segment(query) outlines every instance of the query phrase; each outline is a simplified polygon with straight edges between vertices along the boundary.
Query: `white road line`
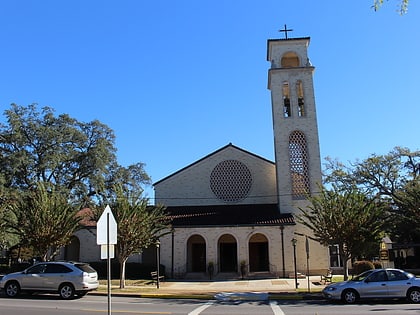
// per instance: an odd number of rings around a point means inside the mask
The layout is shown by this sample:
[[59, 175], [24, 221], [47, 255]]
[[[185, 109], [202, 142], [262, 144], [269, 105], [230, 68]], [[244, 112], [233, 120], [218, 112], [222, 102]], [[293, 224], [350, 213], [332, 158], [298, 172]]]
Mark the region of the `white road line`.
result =
[[203, 311], [215, 303], [213, 302], [207, 302], [206, 304], [202, 305], [191, 312], [187, 314], [189, 315], [198, 315]]
[[285, 314], [281, 309], [275, 302], [271, 301], [270, 300], [270, 305], [274, 314], [275, 315], [285, 315]]

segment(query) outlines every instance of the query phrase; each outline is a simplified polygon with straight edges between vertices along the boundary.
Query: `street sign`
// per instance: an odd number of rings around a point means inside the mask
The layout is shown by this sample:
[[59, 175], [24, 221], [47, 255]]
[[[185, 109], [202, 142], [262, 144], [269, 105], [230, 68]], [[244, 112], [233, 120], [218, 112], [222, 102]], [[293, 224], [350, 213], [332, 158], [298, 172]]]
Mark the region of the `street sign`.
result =
[[[110, 259], [115, 258], [115, 254], [114, 245], [101, 245], [101, 259]], [[109, 254], [108, 251], [108, 247], [109, 249]]]
[[97, 245], [105, 245], [109, 244], [112, 245], [117, 244], [117, 224], [115, 219], [109, 206], [107, 205], [104, 211], [99, 219], [97, 223]]

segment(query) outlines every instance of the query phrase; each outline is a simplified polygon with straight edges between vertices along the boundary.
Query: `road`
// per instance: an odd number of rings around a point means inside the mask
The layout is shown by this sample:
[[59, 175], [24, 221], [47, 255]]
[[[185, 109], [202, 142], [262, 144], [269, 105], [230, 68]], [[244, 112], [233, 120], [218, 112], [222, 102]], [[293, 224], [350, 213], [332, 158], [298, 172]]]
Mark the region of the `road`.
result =
[[[408, 315], [420, 313], [420, 305], [410, 304], [398, 301], [362, 303], [357, 305], [345, 305], [323, 301], [228, 301], [224, 302], [212, 300], [208, 301], [189, 299], [154, 299], [123, 297], [112, 297], [111, 314], [132, 315], [207, 315], [298, 315], [336, 315], [393, 314], [401, 314]], [[23, 315], [94, 315], [107, 314], [107, 297], [90, 295], [83, 298], [69, 301], [62, 301], [58, 297], [50, 295], [36, 295], [34, 296], [26, 296], [16, 299], [0, 298], [0, 315], [12, 315], [16, 314]]]

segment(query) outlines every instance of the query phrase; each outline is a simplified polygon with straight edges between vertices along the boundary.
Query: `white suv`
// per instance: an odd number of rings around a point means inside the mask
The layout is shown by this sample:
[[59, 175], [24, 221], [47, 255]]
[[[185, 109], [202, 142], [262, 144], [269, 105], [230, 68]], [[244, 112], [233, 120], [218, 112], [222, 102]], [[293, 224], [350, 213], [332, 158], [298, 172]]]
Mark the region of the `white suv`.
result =
[[79, 296], [83, 296], [89, 291], [97, 289], [99, 285], [97, 272], [87, 263], [73, 262], [61, 262], [44, 262], [38, 263], [20, 272], [11, 273], [4, 276], [0, 281], [0, 289], [3, 289], [8, 297], [16, 297], [21, 291], [30, 292], [53, 292], [58, 293], [62, 299], [69, 299], [73, 298], [75, 294]]

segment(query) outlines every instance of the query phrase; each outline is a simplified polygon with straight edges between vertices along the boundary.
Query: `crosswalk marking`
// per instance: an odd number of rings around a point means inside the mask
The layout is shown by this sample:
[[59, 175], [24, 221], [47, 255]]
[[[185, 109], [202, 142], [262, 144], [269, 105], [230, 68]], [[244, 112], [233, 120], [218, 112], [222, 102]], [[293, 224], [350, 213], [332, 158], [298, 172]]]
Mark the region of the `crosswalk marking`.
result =
[[206, 304], [202, 305], [191, 312], [187, 314], [189, 315], [198, 315], [203, 311], [215, 303], [211, 302], [207, 302]]
[[270, 305], [274, 314], [275, 315], [285, 315], [285, 314], [281, 309], [275, 302], [271, 301], [270, 300]]

